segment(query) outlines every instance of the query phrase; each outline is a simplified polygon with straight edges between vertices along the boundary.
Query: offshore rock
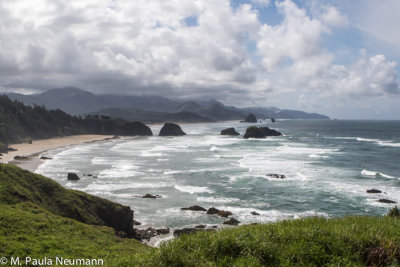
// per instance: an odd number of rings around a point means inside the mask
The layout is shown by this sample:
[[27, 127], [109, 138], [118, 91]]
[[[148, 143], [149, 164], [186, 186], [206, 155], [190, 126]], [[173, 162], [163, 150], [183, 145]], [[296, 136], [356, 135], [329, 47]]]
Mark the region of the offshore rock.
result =
[[220, 134], [221, 135], [229, 135], [234, 136], [241, 135], [237, 132], [236, 132], [235, 128], [231, 127], [233, 128], [228, 128], [221, 131]]
[[382, 191], [377, 189], [370, 189], [365, 192], [369, 193], [382, 193]]
[[207, 211], [206, 209], [200, 206], [196, 205], [193, 205], [195, 206], [181, 208], [181, 210], [185, 210], [198, 211]]
[[235, 219], [236, 218], [232, 218], [229, 220], [224, 222], [223, 224], [230, 225], [237, 225], [241, 222]]
[[254, 114], [250, 113], [247, 117], [246, 115], [245, 122], [251, 122], [249, 123], [257, 122], [257, 119]]
[[268, 136], [281, 136], [283, 135], [279, 132], [275, 130], [271, 129], [267, 127], [261, 127], [251, 126], [246, 129], [246, 134], [245, 132], [244, 138], [264, 138]]
[[67, 178], [68, 180], [77, 181], [75, 180], [80, 180], [79, 176], [75, 173], [68, 173]]
[[184, 132], [183, 131], [179, 125], [172, 123], [165, 123], [163, 127], [162, 127], [160, 131], [159, 136], [182, 136], [187, 134]]

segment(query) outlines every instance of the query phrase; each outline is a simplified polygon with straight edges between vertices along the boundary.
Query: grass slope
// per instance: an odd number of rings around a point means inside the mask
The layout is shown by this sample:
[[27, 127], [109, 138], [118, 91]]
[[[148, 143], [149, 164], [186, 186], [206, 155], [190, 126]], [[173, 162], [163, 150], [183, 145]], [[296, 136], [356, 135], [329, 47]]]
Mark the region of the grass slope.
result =
[[143, 252], [153, 250], [135, 240], [116, 237], [113, 229], [108, 227], [96, 226], [81, 223], [75, 220], [56, 215], [34, 204], [28, 202], [12, 205], [8, 205], [0, 204], [0, 256], [9, 258], [18, 256], [21, 260], [27, 257], [36, 258], [40, 259], [46, 257], [51, 258], [54, 262], [56, 256], [72, 259], [80, 258], [97, 259], [103, 259], [105, 266], [132, 266], [141, 265]]
[[156, 266], [324, 266], [328, 265], [341, 266], [347, 265], [354, 266], [370, 265], [375, 266], [400, 266], [400, 220], [389, 217], [348, 217], [337, 219], [311, 218], [296, 220], [284, 221], [279, 223], [243, 226], [214, 233], [204, 232], [193, 235], [184, 236], [162, 247], [151, 260], [151, 265]]
[[66, 217], [75, 219], [81, 222], [97, 225], [106, 225], [114, 228], [119, 231], [123, 231], [127, 232], [127, 229], [132, 228], [133, 213], [129, 207], [78, 191], [66, 189], [56, 182], [43, 176], [31, 173], [13, 165], [5, 164], [0, 164], [0, 203], [7, 204], [14, 204], [22, 202], [31, 202], [55, 214]]

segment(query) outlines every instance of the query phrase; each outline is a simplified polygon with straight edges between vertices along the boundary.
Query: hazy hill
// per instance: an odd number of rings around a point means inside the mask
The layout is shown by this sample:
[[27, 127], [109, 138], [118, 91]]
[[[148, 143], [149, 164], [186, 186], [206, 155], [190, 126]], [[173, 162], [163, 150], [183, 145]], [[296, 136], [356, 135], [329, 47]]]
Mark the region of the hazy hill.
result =
[[265, 107], [246, 107], [248, 108], [243, 108], [242, 110], [247, 112], [252, 113], [258, 118], [266, 118], [287, 119], [329, 119], [329, 117], [327, 116], [315, 113], [309, 113], [301, 111], [293, 110], [280, 110], [279, 108], [273, 107], [263, 108]]
[[[250, 113], [255, 114], [258, 118], [262, 118], [305, 119], [328, 119], [328, 117], [323, 115], [293, 110], [280, 110], [274, 107], [260, 107], [238, 108], [231, 106], [227, 106], [220, 102], [215, 100], [183, 101], [173, 100], [159, 96], [138, 96], [116, 95], [109, 94], [105, 95], [98, 95], [73, 87], [53, 89], [40, 94], [28, 95], [17, 94], [13, 93], [7, 94], [11, 99], [20, 101], [28, 105], [43, 105], [47, 108], [52, 109], [60, 109], [72, 115], [79, 115], [93, 113], [99, 114], [105, 110], [110, 111], [109, 109], [120, 109], [118, 112], [114, 110], [116, 117], [130, 118], [138, 118], [142, 117], [148, 121], [165, 121], [172, 116], [176, 121], [192, 122], [196, 122], [196, 117], [188, 114], [179, 114], [179, 120], [175, 119], [178, 117], [167, 114], [162, 115], [153, 112], [170, 113], [190, 112], [198, 114], [199, 122], [205, 121], [204, 118], [211, 121], [230, 120], [240, 120]], [[150, 119], [151, 116], [157, 116], [157, 118]], [[131, 113], [123, 115], [124, 112]], [[134, 112], [131, 110], [141, 110]], [[132, 113], [136, 114], [133, 117]]]
[[90, 113], [91, 114], [104, 115], [109, 116], [113, 118], [119, 118], [127, 120], [149, 122], [167, 122], [165, 121], [172, 122], [211, 122], [212, 120], [204, 117], [196, 113], [185, 111], [174, 113], [162, 112], [152, 111], [148, 111], [137, 109], [128, 109], [112, 108], [108, 108], [110, 109], [105, 109]]

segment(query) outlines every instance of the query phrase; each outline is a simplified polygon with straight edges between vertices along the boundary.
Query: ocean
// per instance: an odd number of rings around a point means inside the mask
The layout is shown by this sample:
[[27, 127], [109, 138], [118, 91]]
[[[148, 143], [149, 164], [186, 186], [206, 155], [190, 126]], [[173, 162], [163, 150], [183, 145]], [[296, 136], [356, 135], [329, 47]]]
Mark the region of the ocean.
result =
[[[227, 219], [194, 211], [181, 211], [182, 207], [197, 205], [207, 208], [214, 207], [232, 212], [234, 217], [244, 224], [260, 222], [264, 223], [310, 216], [339, 217], [349, 215], [384, 215], [394, 204], [379, 203], [379, 199], [389, 199], [400, 203], [400, 121], [294, 120], [278, 120], [275, 124], [265, 120], [257, 126], [267, 126], [283, 133], [283, 137], [270, 137], [263, 139], [242, 139], [246, 128], [254, 124], [234, 122], [225, 122], [197, 124], [180, 124], [187, 135], [179, 137], [157, 137], [161, 125], [150, 125], [155, 137], [127, 137], [48, 151], [42, 155], [54, 158], [38, 166], [37, 172], [55, 180], [67, 188], [79, 190], [130, 206], [135, 212], [135, 218], [145, 226], [179, 228], [201, 224], [220, 225]], [[242, 135], [237, 137], [219, 135], [221, 130], [232, 126]], [[78, 181], [67, 181], [67, 172], [75, 172], [82, 178]], [[142, 199], [146, 193], [163, 196], [157, 199]], [[285, 174], [285, 179], [272, 178], [266, 174]], [[379, 189], [383, 193], [367, 194], [367, 189]], [[253, 210], [260, 215], [252, 215]]]

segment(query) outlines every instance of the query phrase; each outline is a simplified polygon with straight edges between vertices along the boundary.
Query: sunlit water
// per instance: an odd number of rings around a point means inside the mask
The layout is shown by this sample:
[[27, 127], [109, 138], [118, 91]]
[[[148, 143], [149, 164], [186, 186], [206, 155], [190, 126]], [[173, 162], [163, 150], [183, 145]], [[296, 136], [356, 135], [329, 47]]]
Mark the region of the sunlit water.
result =
[[[135, 219], [147, 225], [158, 227], [167, 226], [172, 228], [202, 224], [220, 224], [226, 219], [200, 212], [180, 211], [181, 207], [199, 205], [206, 208], [214, 207], [232, 212], [241, 223], [265, 222], [316, 215], [320, 216], [335, 217], [347, 215], [383, 215], [394, 205], [376, 202], [380, 197], [400, 202], [400, 122], [370, 121], [308, 121], [282, 120], [272, 124], [268, 122], [263, 124], [282, 132], [285, 136], [246, 140], [241, 137], [219, 136], [220, 129], [235, 127], [242, 135], [250, 124], [235, 122], [181, 125], [187, 136], [179, 137], [158, 137], [159, 125], [151, 126], [154, 137], [130, 137], [76, 146], [45, 152], [54, 159], [46, 161], [38, 168], [38, 172], [55, 180], [67, 188], [80, 190], [130, 206], [135, 212]], [[75, 182], [67, 181], [67, 172], [76, 172], [82, 179]], [[146, 193], [162, 195], [160, 199], [144, 199], [140, 197]], [[284, 174], [286, 179], [268, 178], [269, 173]], [[383, 190], [382, 194], [369, 194], [365, 191], [372, 188]], [[94, 178], [83, 174], [92, 174], [99, 178]], [[260, 216], [251, 215], [255, 210]]]

